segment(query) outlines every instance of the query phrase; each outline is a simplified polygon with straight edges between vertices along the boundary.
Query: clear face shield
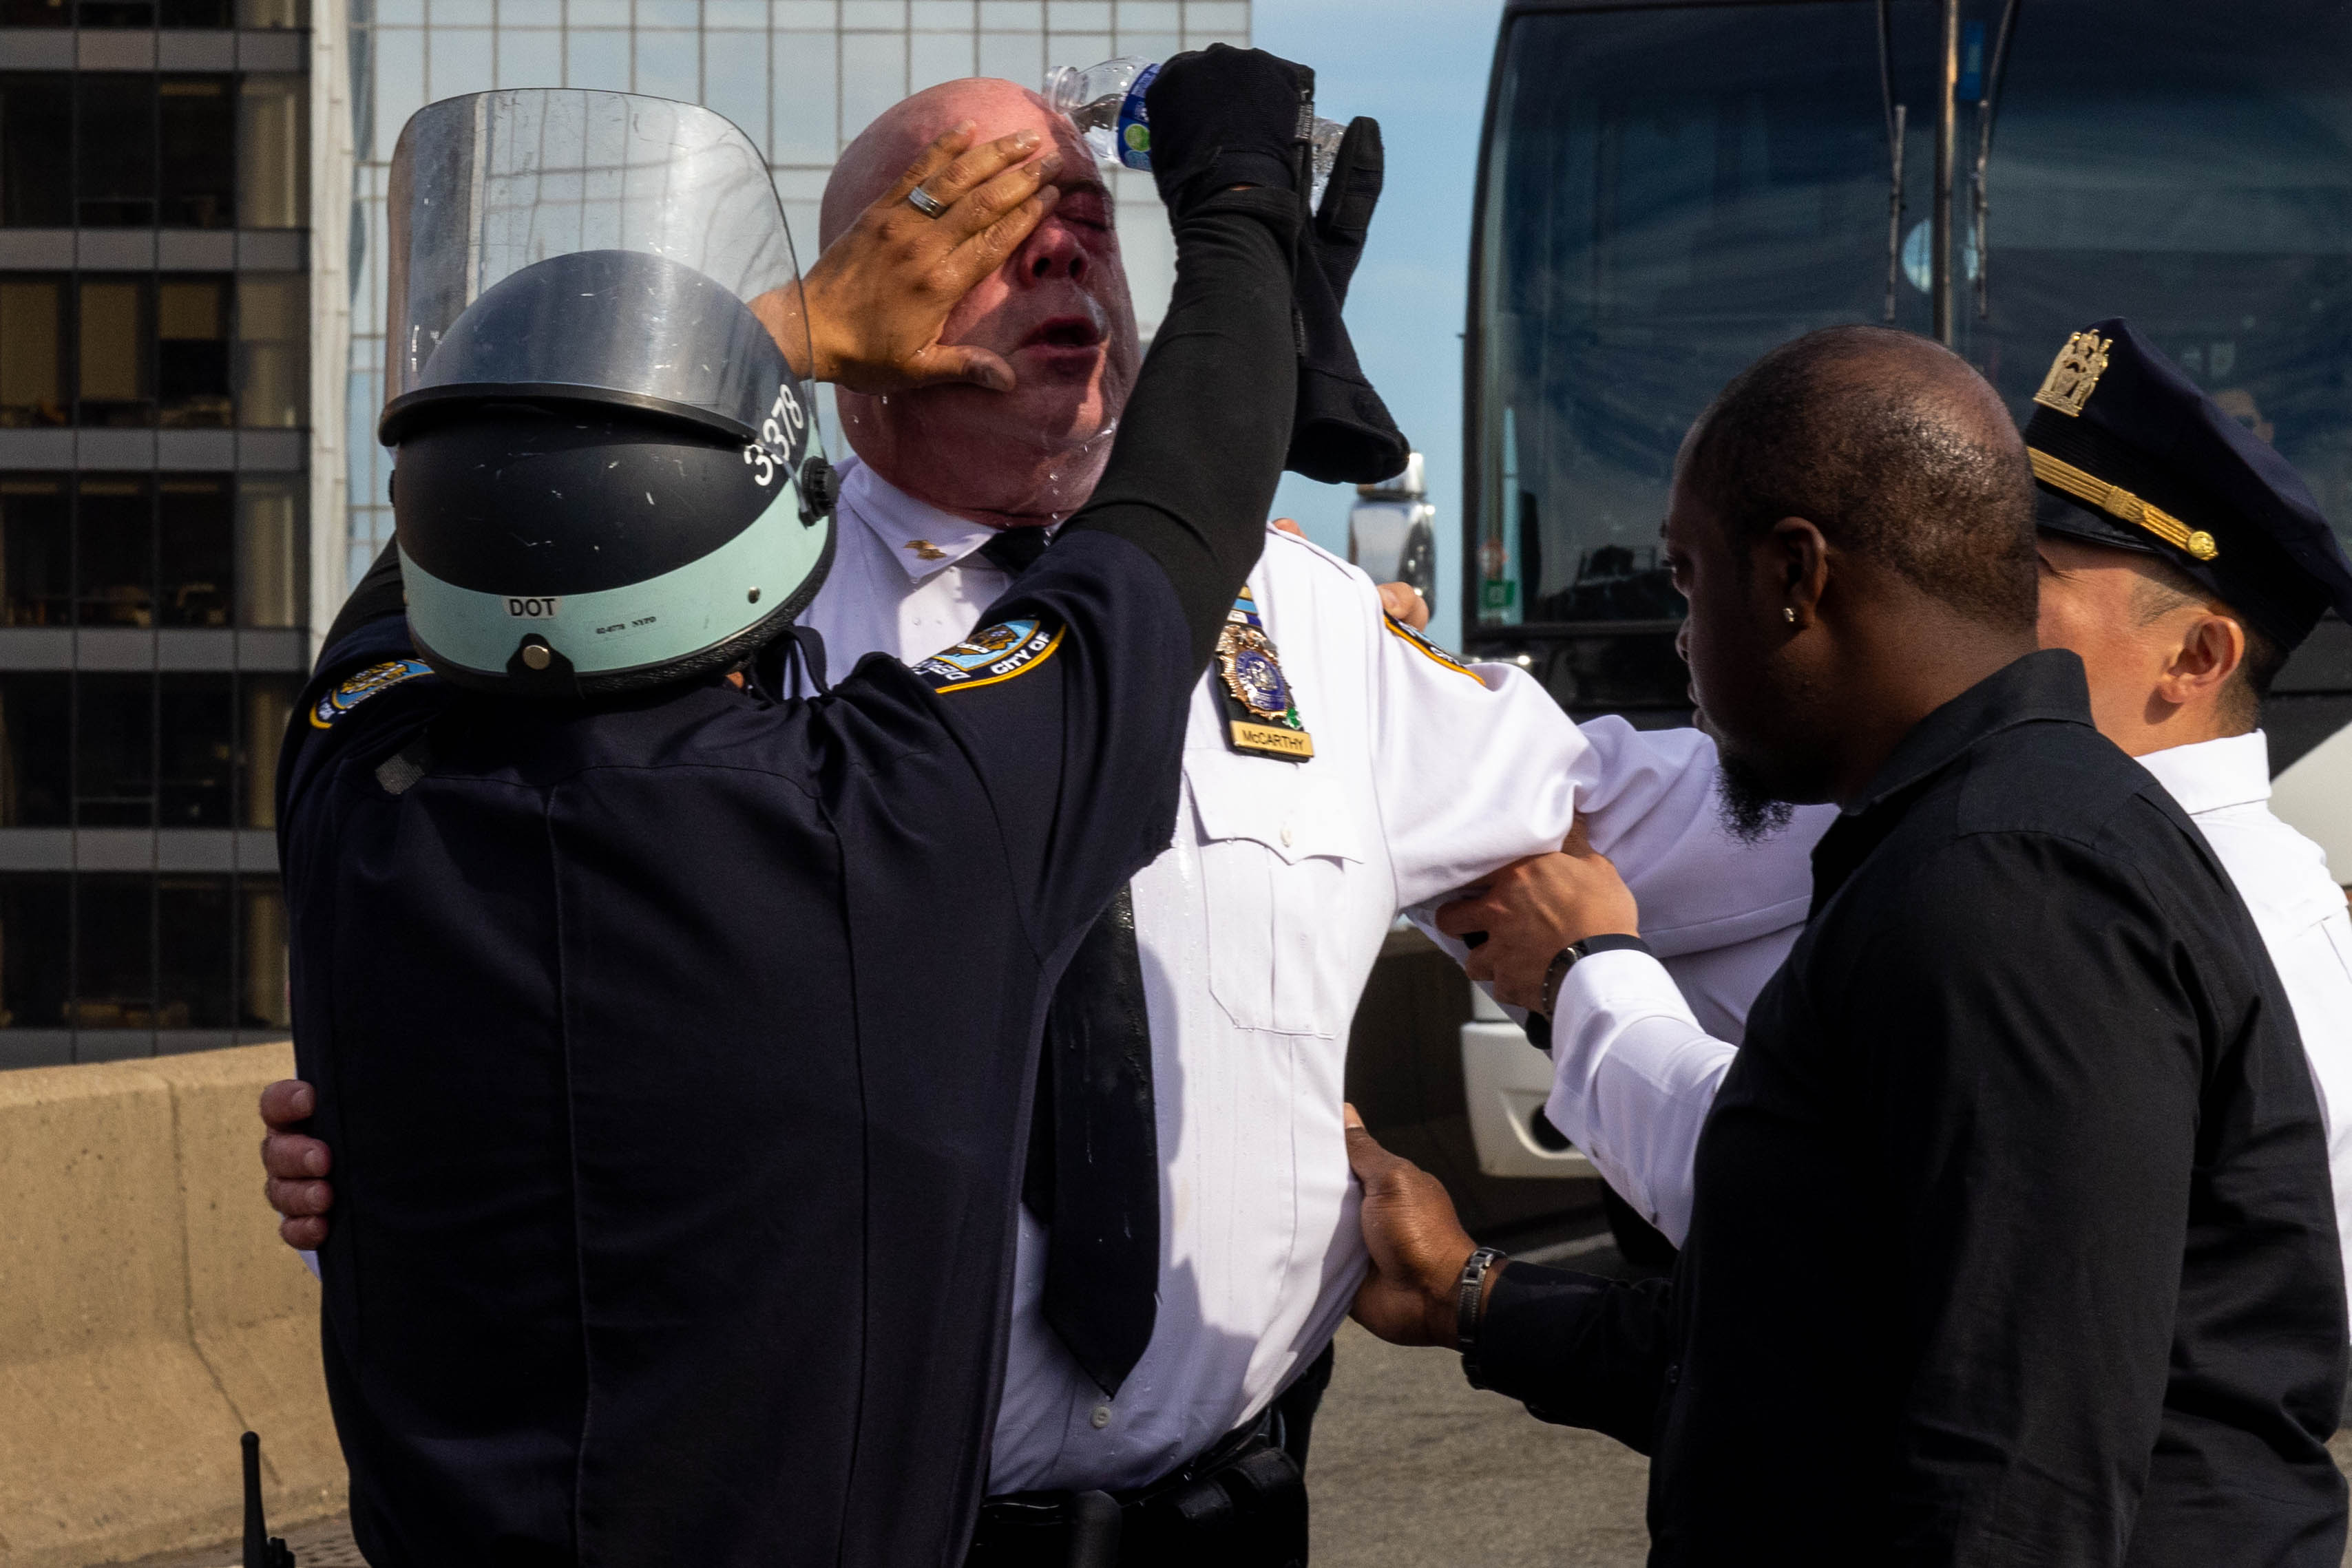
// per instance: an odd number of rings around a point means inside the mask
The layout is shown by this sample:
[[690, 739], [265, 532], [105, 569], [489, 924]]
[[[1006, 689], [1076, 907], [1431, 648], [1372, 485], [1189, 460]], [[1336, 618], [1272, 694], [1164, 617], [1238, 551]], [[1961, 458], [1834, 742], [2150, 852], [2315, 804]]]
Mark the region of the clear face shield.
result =
[[386, 437], [392, 440], [413, 409], [488, 386], [539, 389], [702, 419], [750, 442], [762, 434], [782, 381], [805, 412], [801, 373], [811, 361], [793, 246], [761, 155], [728, 120], [698, 106], [620, 93], [575, 89], [512, 89], [446, 99], [421, 110], [404, 128], [391, 168]]
[[[510, 89], [428, 104], [402, 131], [391, 173], [387, 396], [378, 434], [401, 450], [394, 497], [414, 633], [450, 667], [530, 685], [534, 673], [620, 685], [730, 651], [813, 594], [829, 555], [829, 498], [811, 417], [810, 347], [793, 247], [762, 156], [739, 129], [708, 109], [635, 95], [578, 89]], [[519, 410], [552, 411], [548, 440], [527, 438], [501, 455], [471, 435]], [[686, 445], [656, 458], [644, 441]]]

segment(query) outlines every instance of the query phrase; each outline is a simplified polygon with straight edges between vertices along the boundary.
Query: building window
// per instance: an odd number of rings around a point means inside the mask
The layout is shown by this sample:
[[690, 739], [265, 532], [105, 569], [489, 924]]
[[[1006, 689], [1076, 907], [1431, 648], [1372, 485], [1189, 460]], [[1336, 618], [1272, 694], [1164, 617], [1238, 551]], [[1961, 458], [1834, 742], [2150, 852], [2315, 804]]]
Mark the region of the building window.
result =
[[236, 968], [236, 909], [231, 877], [216, 876], [165, 876], [158, 879], [156, 892], [157, 920], [156, 1028], [232, 1029], [237, 1024], [238, 988]]
[[0, 278], [0, 427], [54, 426], [69, 423], [69, 402], [66, 384], [67, 285], [65, 279], [16, 277]]
[[236, 79], [227, 76], [161, 76], [155, 84], [160, 145], [157, 224], [166, 227], [211, 228], [234, 226], [236, 221], [237, 127], [238, 105]]
[[0, 624], [20, 626], [289, 627], [299, 624], [303, 598], [300, 517], [305, 498], [300, 479], [288, 476], [92, 472], [75, 476], [32, 474], [0, 475]]
[[68, 73], [0, 74], [0, 225], [64, 228], [73, 224], [70, 149], [73, 120], [72, 78]]
[[166, 828], [226, 828], [233, 825], [232, 804], [236, 784], [235, 705], [231, 675], [210, 674], [166, 674], [158, 677], [158, 731], [157, 825]]
[[150, 283], [142, 278], [98, 274], [83, 276], [79, 285], [75, 330], [77, 375], [76, 424], [105, 426], [141, 426], [152, 424]]
[[66, 1026], [67, 1003], [71, 990], [71, 932], [70, 877], [66, 873], [0, 874], [0, 1029], [55, 1029]]
[[0, 26], [14, 27], [47, 26], [69, 26], [72, 22], [72, 8], [67, 0], [0, 0]]
[[237, 423], [247, 427], [286, 428], [301, 426], [306, 420], [308, 384], [308, 277], [303, 274], [246, 274], [236, 277], [238, 348]]
[[154, 622], [154, 568], [155, 548], [153, 493], [145, 476], [89, 475], [79, 477], [75, 531], [77, 565], [75, 576], [79, 623], [85, 626], [151, 627]]
[[152, 827], [155, 817], [155, 677], [149, 674], [97, 673], [76, 671], [74, 771], [75, 825], [85, 828]]
[[152, 1030], [158, 1027], [154, 967], [154, 879], [148, 875], [80, 873], [73, 889], [75, 946], [72, 994], [65, 1008], [68, 1023], [80, 1030]]
[[292, 28], [307, 25], [307, 8], [289, 0], [80, 0], [78, 19], [73, 0], [0, 0], [0, 26], [69, 26], [139, 28], [217, 28], [234, 26], [253, 28]]
[[274, 827], [275, 769], [300, 685], [296, 675], [215, 673], [83, 672], [0, 671], [0, 829], [42, 827], [212, 829]]
[[148, 226], [155, 223], [156, 117], [156, 78], [127, 73], [92, 72], [76, 74], [75, 222], [81, 226]]
[[290, 1028], [282, 892], [274, 875], [0, 873], [0, 1030], [239, 1030], [262, 1039]]
[[0, 672], [0, 827], [63, 827], [70, 824], [70, 714], [71, 675], [63, 672]]
[[307, 83], [300, 75], [93, 72], [0, 73], [0, 225], [39, 227], [299, 227], [305, 221]]
[[303, 274], [179, 275], [85, 273], [69, 289], [66, 278], [21, 274], [0, 277], [0, 427], [58, 425], [293, 428], [307, 419], [307, 277]]
[[216, 627], [231, 624], [235, 583], [236, 510], [231, 480], [225, 476], [176, 476], [159, 483], [159, 548], [158, 620], [163, 625]]
[[227, 427], [233, 423], [228, 333], [229, 279], [224, 277], [160, 277], [156, 284], [156, 384], [159, 423], [173, 427]]
[[28, 476], [0, 479], [0, 623], [16, 626], [64, 626], [71, 623], [71, 504], [64, 478]]

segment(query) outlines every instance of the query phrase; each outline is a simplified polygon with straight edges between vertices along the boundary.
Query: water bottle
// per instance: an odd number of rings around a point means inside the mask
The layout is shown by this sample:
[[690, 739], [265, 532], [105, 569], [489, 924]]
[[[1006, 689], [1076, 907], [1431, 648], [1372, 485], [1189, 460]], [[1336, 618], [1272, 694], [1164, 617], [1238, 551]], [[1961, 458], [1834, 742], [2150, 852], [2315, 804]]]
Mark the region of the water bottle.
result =
[[[1065, 66], [1048, 72], [1043, 93], [1054, 110], [1069, 117], [1097, 160], [1145, 172], [1150, 171], [1150, 139], [1146, 96], [1160, 65], [1139, 57], [1121, 57], [1085, 68]], [[1313, 120], [1310, 139], [1313, 178], [1310, 204], [1318, 208], [1346, 127], [1320, 118]]]

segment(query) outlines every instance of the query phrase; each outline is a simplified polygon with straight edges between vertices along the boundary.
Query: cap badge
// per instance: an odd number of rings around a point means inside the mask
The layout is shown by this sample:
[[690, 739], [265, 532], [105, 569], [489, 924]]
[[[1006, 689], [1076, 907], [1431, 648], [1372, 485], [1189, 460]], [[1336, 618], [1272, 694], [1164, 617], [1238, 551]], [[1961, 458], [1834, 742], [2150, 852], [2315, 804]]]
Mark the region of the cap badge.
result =
[[2107, 365], [2111, 340], [2100, 339], [2095, 332], [2084, 331], [2073, 334], [2055, 358], [2033, 402], [2072, 417], [2079, 416]]

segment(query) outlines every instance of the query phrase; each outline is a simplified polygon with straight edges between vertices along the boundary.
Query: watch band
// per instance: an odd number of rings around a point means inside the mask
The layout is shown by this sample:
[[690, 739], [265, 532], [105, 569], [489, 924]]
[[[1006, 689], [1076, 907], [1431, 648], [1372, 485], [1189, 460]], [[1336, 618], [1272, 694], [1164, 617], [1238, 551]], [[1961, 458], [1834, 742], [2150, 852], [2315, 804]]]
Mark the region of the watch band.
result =
[[1542, 984], [1540, 1012], [1548, 1019], [1551, 1016], [1559, 988], [1570, 969], [1578, 962], [1599, 952], [1627, 949], [1648, 953], [1652, 951], [1640, 936], [1629, 934], [1600, 934], [1570, 944], [1555, 955], [1547, 968]]
[[1492, 1247], [1477, 1247], [1465, 1261], [1457, 1284], [1456, 1320], [1457, 1349], [1461, 1352], [1465, 1376], [1474, 1387], [1485, 1387], [1480, 1378], [1477, 1357], [1478, 1333], [1482, 1317], [1486, 1278], [1492, 1268], [1507, 1255]]

